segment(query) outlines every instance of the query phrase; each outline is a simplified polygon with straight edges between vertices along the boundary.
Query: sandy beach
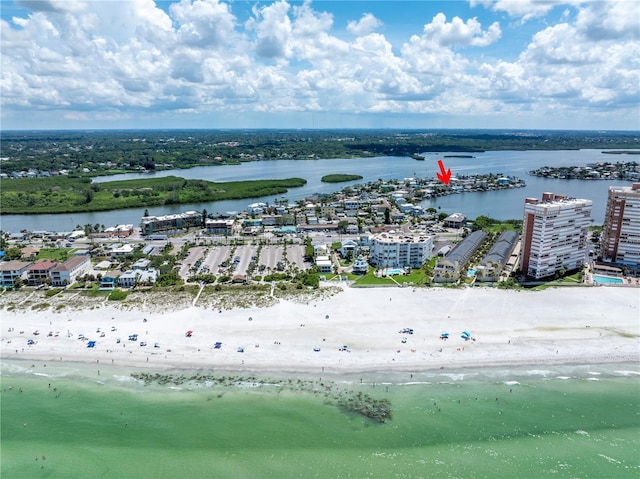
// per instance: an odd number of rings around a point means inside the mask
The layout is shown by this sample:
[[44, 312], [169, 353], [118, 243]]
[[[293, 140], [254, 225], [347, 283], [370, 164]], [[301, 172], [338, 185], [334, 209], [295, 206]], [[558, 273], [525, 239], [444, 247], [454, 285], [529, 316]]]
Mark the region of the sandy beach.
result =
[[[633, 288], [561, 288], [542, 291], [505, 291], [486, 288], [456, 289], [371, 288], [359, 289], [345, 287], [337, 295], [303, 304], [282, 300], [271, 306], [230, 309], [210, 309], [191, 307], [159, 313], [140, 310], [126, 310], [109, 305], [96, 309], [67, 311], [15, 309], [2, 311], [1, 360], [30, 360], [48, 362], [78, 362], [96, 365], [143, 368], [152, 370], [197, 369], [241, 371], [318, 373], [332, 374], [383, 371], [409, 371], [506, 365], [581, 363], [587, 364], [640, 360], [640, 290]], [[471, 334], [468, 341], [460, 337], [465, 331]], [[441, 333], [449, 333], [449, 340], [441, 339]], [[133, 333], [138, 335], [136, 342], [128, 339]], [[88, 340], [95, 341], [95, 347], [88, 348]], [[219, 349], [213, 348], [216, 342], [222, 343]], [[414, 333], [400, 331], [411, 328]]]

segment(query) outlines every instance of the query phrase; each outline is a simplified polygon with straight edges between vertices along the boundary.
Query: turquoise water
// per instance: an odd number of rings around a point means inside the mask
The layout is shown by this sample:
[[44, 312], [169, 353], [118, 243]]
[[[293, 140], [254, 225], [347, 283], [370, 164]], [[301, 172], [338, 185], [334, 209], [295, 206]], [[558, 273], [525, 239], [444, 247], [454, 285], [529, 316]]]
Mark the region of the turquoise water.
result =
[[593, 275], [593, 281], [597, 284], [622, 284], [623, 280], [620, 278], [611, 277], [599, 275]]
[[386, 275], [400, 275], [404, 274], [404, 270], [400, 269], [387, 269], [384, 271]]
[[640, 368], [636, 365], [561, 367], [533, 369], [349, 375], [330, 378], [304, 378], [299, 381], [322, 383], [339, 395], [361, 392], [391, 401], [394, 419], [382, 424], [338, 408], [326, 395], [297, 389], [298, 379], [286, 382], [276, 376], [261, 386], [241, 380], [230, 386], [220, 386], [214, 381], [173, 385], [144, 384], [117, 370], [103, 370], [99, 381], [69, 367], [45, 371], [37, 364], [30, 369], [2, 363], [2, 444], [0, 474], [2, 478], [124, 478], [201, 477], [205, 478], [372, 477], [494, 478], [535, 477], [627, 478], [640, 476]]

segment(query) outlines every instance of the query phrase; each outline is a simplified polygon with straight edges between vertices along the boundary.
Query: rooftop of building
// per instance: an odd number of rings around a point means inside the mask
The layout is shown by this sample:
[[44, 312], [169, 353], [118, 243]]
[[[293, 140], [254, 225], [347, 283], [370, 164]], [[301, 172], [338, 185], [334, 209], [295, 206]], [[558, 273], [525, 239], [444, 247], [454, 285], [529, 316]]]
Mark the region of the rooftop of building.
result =
[[514, 231], [503, 231], [497, 240], [482, 260], [481, 263], [484, 264], [491, 262], [504, 264], [508, 259], [511, 252], [518, 238], [518, 233]]
[[485, 239], [487, 235], [487, 233], [483, 231], [479, 230], [471, 233], [467, 236], [450, 251], [445, 258], [449, 262], [462, 264], [466, 262]]

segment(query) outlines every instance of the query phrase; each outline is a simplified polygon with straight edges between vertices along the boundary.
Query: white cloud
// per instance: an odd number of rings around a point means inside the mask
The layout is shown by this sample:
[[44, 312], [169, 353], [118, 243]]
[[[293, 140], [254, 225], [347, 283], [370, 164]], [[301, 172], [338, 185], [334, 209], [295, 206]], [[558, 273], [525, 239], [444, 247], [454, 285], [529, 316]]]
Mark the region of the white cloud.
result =
[[487, 46], [497, 41], [501, 35], [501, 30], [498, 22], [494, 22], [487, 31], [483, 31], [481, 25], [476, 18], [469, 19], [465, 22], [458, 17], [454, 17], [450, 23], [446, 22], [446, 16], [442, 13], [438, 13], [433, 19], [431, 23], [425, 25], [421, 40], [423, 45], [430, 48], [457, 46]]
[[525, 21], [529, 20], [535, 17], [542, 17], [551, 11], [554, 7], [562, 4], [575, 3], [580, 3], [579, 0], [575, 1], [565, 0], [470, 0], [471, 6], [481, 5], [494, 11], [501, 12], [505, 12], [512, 17], [518, 17]]
[[257, 38], [255, 48], [258, 55], [268, 58], [286, 58], [290, 56], [292, 47], [291, 42], [292, 30], [291, 21], [288, 15], [290, 8], [289, 4], [283, 0], [261, 8], [253, 7], [254, 17], [247, 22], [246, 28], [255, 30]]
[[349, 21], [347, 26], [347, 30], [351, 33], [357, 36], [362, 36], [371, 33], [384, 24], [371, 13], [366, 13], [357, 21]]
[[[405, 43], [393, 45], [384, 34], [374, 31], [383, 24], [373, 14], [359, 12], [347, 24], [348, 36], [336, 31], [330, 3], [291, 4], [283, 0], [254, 6], [247, 20], [237, 21], [233, 3], [216, 0], [182, 0], [163, 11], [151, 0], [112, 2], [53, 2], [39, 2], [27, 17], [0, 21], [0, 77], [2, 118], [29, 117], [32, 111], [49, 112], [63, 119], [159, 119], [169, 121], [172, 112], [185, 118], [200, 118], [209, 115], [245, 117], [263, 112], [322, 112], [328, 115], [439, 113], [468, 119], [474, 111], [484, 117], [532, 114], [545, 126], [544, 114], [597, 113], [612, 118], [638, 116], [640, 75], [637, 3], [621, 1], [589, 2], [562, 15], [561, 20], [539, 28], [507, 62], [492, 50], [496, 44], [504, 49], [509, 26], [503, 31], [492, 10], [518, 15], [542, 14], [558, 2], [490, 2], [484, 27], [477, 18], [446, 17], [444, 13], [437, 14], [419, 31], [405, 33]], [[385, 32], [393, 26], [386, 21]]]

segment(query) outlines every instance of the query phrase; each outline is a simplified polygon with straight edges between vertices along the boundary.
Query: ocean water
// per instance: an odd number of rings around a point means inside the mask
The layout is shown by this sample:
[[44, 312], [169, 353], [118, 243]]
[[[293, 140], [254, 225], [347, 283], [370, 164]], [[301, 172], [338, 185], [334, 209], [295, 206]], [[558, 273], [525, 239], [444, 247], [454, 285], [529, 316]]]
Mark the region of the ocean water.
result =
[[[87, 369], [67, 365], [57, 367], [3, 362], [1, 381], [1, 478], [219, 478], [432, 478], [631, 478], [640, 476], [640, 369], [637, 364], [535, 367], [528, 368], [355, 375], [287, 380], [273, 375], [262, 385], [240, 380], [224, 386], [212, 381], [174, 385], [144, 384], [123, 371], [104, 368], [99, 378]], [[392, 402], [393, 418], [383, 424], [337, 407], [330, 397], [361, 392]], [[332, 393], [313, 392], [314, 387], [298, 387], [298, 383], [322, 385]]]

